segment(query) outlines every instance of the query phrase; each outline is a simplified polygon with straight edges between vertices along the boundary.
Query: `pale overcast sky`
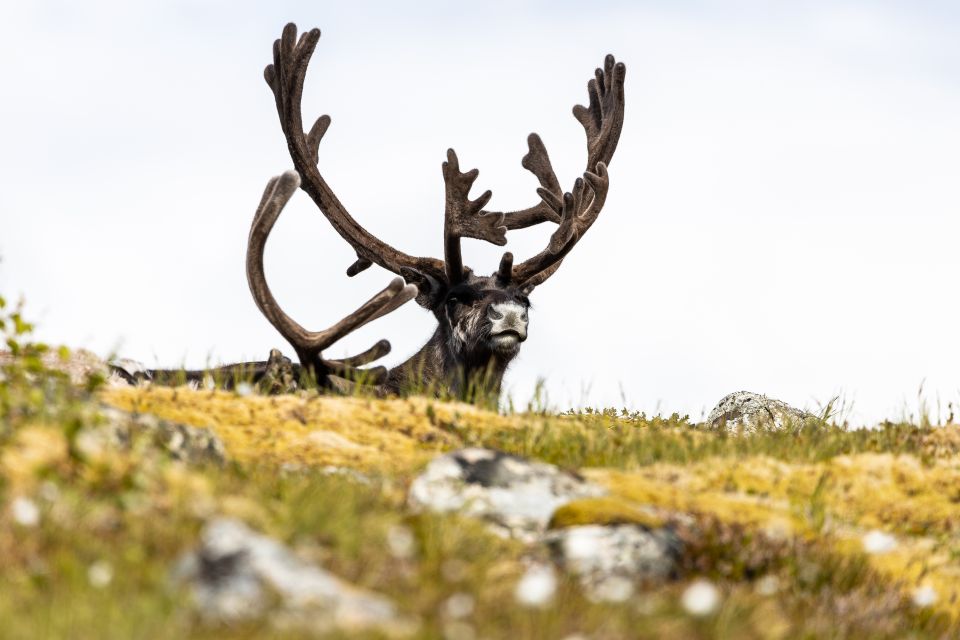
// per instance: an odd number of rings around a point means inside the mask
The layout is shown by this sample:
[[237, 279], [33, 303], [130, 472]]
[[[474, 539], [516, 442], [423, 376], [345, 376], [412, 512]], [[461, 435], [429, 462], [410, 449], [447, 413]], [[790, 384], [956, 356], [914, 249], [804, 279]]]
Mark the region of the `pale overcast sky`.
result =
[[[88, 1], [6, 2], [0, 12], [0, 177], [0, 293], [24, 297], [43, 339], [167, 366], [265, 357], [271, 347], [289, 348], [256, 309], [247, 288], [243, 267], [247, 228], [267, 178], [291, 167], [262, 69], [270, 60], [272, 43], [288, 20], [324, 31], [304, 89], [305, 119], [329, 112], [334, 121], [321, 147], [321, 170], [353, 215], [372, 232], [410, 254], [442, 255], [443, 186], [440, 169], [447, 146], [456, 147], [463, 166], [480, 168], [477, 192], [490, 188], [495, 208], [512, 209], [533, 202], [536, 180], [519, 166], [529, 131], [541, 133], [564, 185], [571, 183], [584, 164], [583, 132], [569, 110], [586, 99], [585, 83], [608, 51], [628, 64], [626, 123], [611, 170], [611, 193], [601, 218], [550, 281], [535, 292], [530, 336], [507, 379], [508, 391], [523, 405], [541, 376], [554, 406], [611, 405], [700, 416], [727, 392], [748, 388], [812, 409], [838, 395], [853, 403], [852, 421], [866, 423], [916, 410], [920, 383], [931, 405], [960, 401], [960, 300], [956, 288], [960, 262], [960, 15], [950, 2], [413, 2]], [[376, 267], [351, 280], [342, 275], [353, 254], [302, 192], [285, 211], [267, 247], [267, 276], [279, 300], [299, 322], [316, 329], [331, 324], [387, 283], [391, 275]], [[412, 354], [433, 333], [433, 317], [412, 303], [337, 344], [330, 356], [346, 355], [386, 336], [394, 346], [388, 366]], [[465, 260], [479, 272], [495, 270], [501, 249], [469, 240]], [[550, 230], [511, 233], [510, 248], [521, 258], [540, 250]]]

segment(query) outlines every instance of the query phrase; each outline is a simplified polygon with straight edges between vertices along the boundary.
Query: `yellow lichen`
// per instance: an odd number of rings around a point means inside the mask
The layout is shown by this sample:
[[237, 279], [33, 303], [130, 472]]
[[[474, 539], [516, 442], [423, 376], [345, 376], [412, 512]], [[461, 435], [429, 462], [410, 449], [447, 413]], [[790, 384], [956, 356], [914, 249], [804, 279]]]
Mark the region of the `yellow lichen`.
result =
[[630, 473], [599, 469], [587, 471], [587, 476], [609, 488], [613, 497], [671, 510], [709, 514], [726, 521], [749, 525], [772, 535], [824, 536], [835, 541], [838, 552], [865, 553], [864, 535], [875, 528], [891, 531], [896, 536], [893, 548], [869, 553], [870, 566], [887, 575], [908, 593], [923, 585], [932, 586], [938, 594], [938, 607], [960, 616], [960, 566], [950, 542], [960, 523], [960, 504], [956, 498], [960, 481], [960, 467], [955, 461], [941, 460], [925, 466], [911, 455], [861, 454], [836, 457], [821, 463], [789, 463], [764, 457], [730, 458], [711, 458], [689, 465], [657, 464]]
[[609, 525], [618, 524], [637, 524], [651, 529], [663, 526], [665, 521], [661, 516], [649, 507], [630, 503], [621, 498], [604, 496], [573, 501], [557, 509], [552, 516], [549, 526], [553, 528], [561, 528], [580, 525], [595, 524]]
[[335, 465], [367, 470], [397, 471], [415, 468], [443, 450], [462, 445], [460, 430], [470, 431], [515, 428], [517, 421], [464, 404], [434, 403], [422, 398], [384, 400], [367, 398], [277, 396], [273, 397], [256, 396], [242, 397], [226, 391], [198, 391], [182, 388], [146, 387], [108, 389], [101, 394], [104, 402], [125, 410], [152, 414], [164, 419], [210, 429], [220, 437], [230, 457], [236, 461], [288, 465]]

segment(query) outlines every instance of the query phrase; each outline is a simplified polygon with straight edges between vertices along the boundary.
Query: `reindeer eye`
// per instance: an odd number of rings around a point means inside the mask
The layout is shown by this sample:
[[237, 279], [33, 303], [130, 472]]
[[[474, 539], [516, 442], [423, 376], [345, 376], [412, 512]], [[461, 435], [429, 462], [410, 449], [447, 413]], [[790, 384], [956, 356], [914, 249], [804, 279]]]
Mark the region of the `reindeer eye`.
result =
[[474, 290], [468, 287], [456, 287], [448, 294], [446, 302], [451, 305], [462, 304], [462, 305], [471, 306], [481, 299], [481, 296]]

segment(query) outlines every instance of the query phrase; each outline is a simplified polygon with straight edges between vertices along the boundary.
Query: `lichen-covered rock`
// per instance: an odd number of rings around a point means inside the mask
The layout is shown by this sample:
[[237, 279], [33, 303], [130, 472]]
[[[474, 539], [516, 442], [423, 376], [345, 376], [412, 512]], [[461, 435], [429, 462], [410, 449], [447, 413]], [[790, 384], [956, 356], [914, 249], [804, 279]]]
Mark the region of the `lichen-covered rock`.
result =
[[392, 602], [385, 597], [349, 584], [325, 570], [297, 558], [292, 551], [278, 541], [255, 532], [237, 519], [221, 518], [209, 522], [202, 533], [200, 547], [183, 557], [174, 570], [175, 581], [190, 587], [197, 613], [209, 622], [235, 623], [267, 616], [275, 624], [282, 627], [294, 627], [320, 633], [338, 630], [378, 629], [395, 632], [411, 624], [399, 618]]
[[745, 391], [738, 391], [730, 394], [721, 399], [708, 416], [705, 424], [711, 428], [722, 429], [732, 433], [753, 433], [759, 431], [778, 431], [790, 428], [797, 428], [817, 418], [811, 414], [793, 407], [781, 401], [763, 395]]
[[461, 511], [466, 514], [488, 520], [500, 531], [524, 541], [535, 541], [544, 531], [555, 510], [573, 500], [602, 495], [606, 490], [556, 466], [488, 449], [470, 448], [443, 455], [433, 460], [422, 474], [415, 479], [410, 488], [409, 501], [412, 506], [439, 512]]
[[287, 394], [296, 392], [299, 387], [292, 361], [286, 357], [277, 349], [271, 349], [267, 362], [266, 370], [258, 385], [261, 392], [268, 395]]
[[552, 531], [545, 537], [558, 564], [579, 578], [590, 596], [599, 600], [620, 600], [630, 596], [633, 583], [667, 579], [675, 574], [682, 543], [670, 528], [649, 529], [638, 525], [625, 524], [608, 526], [596, 525], [575, 526]]
[[[91, 352], [84, 349], [69, 350], [63, 349], [50, 349], [41, 355], [41, 361], [44, 367], [50, 370], [66, 374], [69, 378], [72, 384], [80, 385], [86, 383], [91, 376], [108, 377], [110, 373], [108, 365], [100, 358]], [[10, 351], [0, 351], [0, 367], [14, 362], [14, 358]]]
[[223, 443], [211, 430], [163, 420], [149, 414], [131, 413], [107, 406], [103, 406], [99, 413], [105, 420], [105, 424], [98, 429], [90, 429], [83, 437], [91, 441], [99, 437], [107, 444], [127, 447], [139, 433], [153, 438], [154, 442], [165, 450], [175, 459], [194, 464], [205, 463], [224, 464], [227, 457]]

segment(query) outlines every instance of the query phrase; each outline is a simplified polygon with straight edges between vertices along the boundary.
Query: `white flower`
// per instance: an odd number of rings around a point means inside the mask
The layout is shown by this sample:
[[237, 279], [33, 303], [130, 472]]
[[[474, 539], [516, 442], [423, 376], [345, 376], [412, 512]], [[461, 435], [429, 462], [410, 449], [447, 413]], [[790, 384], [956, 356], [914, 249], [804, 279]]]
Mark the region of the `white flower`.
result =
[[720, 603], [720, 595], [719, 591], [713, 584], [708, 581], [700, 579], [695, 581], [688, 586], [682, 595], [681, 600], [681, 604], [688, 613], [695, 616], [705, 616], [714, 612]]
[[929, 607], [935, 604], [938, 599], [938, 595], [935, 589], [927, 584], [914, 590], [912, 597], [914, 604], [919, 607]]
[[47, 480], [40, 485], [39, 494], [42, 499], [48, 502], [55, 502], [58, 498], [60, 494], [59, 488], [54, 482]]
[[475, 629], [470, 625], [464, 622], [455, 622], [446, 623], [443, 627], [443, 634], [444, 640], [474, 640], [476, 637]]
[[445, 615], [449, 618], [454, 619], [460, 619], [468, 616], [473, 612], [475, 604], [474, 598], [470, 595], [466, 593], [456, 593], [446, 600], [443, 606]]
[[557, 586], [557, 580], [555, 572], [552, 566], [545, 564], [536, 564], [528, 568], [517, 584], [515, 590], [515, 598], [522, 605], [532, 607], [542, 607], [548, 605], [553, 599]]
[[634, 586], [633, 581], [625, 577], [615, 575], [603, 579], [587, 591], [587, 598], [595, 602], [602, 602], [619, 603], [628, 600], [634, 593]]
[[102, 560], [94, 563], [88, 568], [87, 574], [89, 583], [96, 588], [103, 588], [111, 583], [113, 576], [113, 570], [111, 565], [107, 562]]
[[896, 538], [885, 532], [878, 530], [872, 530], [863, 536], [862, 541], [863, 547], [865, 552], [871, 554], [880, 554], [889, 552], [896, 548], [897, 544]]
[[415, 549], [415, 542], [414, 535], [408, 527], [398, 525], [394, 525], [389, 528], [387, 532], [387, 544], [389, 551], [394, 558], [401, 559], [409, 559], [414, 555]]
[[40, 520], [40, 512], [39, 508], [33, 500], [23, 497], [16, 497], [11, 504], [11, 513], [13, 518], [16, 523], [24, 527], [34, 527], [38, 525]]
[[759, 595], [768, 596], [774, 595], [780, 588], [779, 580], [777, 576], [773, 575], [767, 575], [756, 581], [755, 590]]

